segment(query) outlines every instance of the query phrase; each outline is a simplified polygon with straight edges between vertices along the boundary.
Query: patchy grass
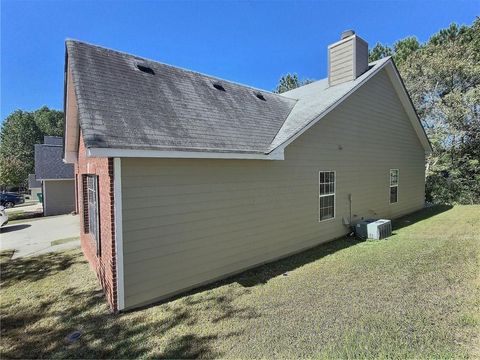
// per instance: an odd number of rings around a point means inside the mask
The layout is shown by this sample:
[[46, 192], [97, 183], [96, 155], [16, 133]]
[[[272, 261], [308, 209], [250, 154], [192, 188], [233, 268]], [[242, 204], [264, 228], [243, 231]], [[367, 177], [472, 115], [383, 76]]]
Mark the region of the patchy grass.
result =
[[42, 217], [43, 215], [42, 211], [32, 211], [18, 210], [14, 210], [8, 212], [9, 223], [14, 222], [19, 222], [22, 220], [27, 220], [35, 218]]
[[79, 237], [70, 237], [68, 238], [58, 239], [51, 242], [51, 246], [53, 246], [67, 243], [80, 240], [79, 239]]
[[13, 255], [15, 250], [9, 249], [4, 250], [0, 251], [0, 264], [6, 263], [7, 261], [11, 259]]
[[[257, 268], [163, 304], [119, 315], [110, 314], [94, 275], [78, 250], [8, 261], [2, 265], [1, 302], [1, 356], [7, 358], [262, 358], [479, 358], [480, 309], [479, 270], [480, 239], [478, 232], [480, 206], [460, 206], [452, 208], [431, 208], [395, 222], [395, 235], [387, 240], [360, 242], [353, 240], [339, 240], [277, 262]], [[65, 337], [76, 329], [83, 333], [77, 342], [69, 343]]]

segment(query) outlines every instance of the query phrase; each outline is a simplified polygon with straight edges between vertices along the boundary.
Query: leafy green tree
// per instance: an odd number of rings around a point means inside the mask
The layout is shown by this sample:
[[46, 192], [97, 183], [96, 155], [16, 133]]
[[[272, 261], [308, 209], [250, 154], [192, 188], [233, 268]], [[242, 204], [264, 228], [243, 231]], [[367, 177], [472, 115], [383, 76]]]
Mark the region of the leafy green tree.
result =
[[384, 45], [378, 42], [377, 42], [375, 46], [369, 51], [369, 62], [371, 62], [379, 60], [385, 57], [390, 56], [392, 55], [393, 51], [388, 45]]
[[47, 134], [51, 136], [63, 136], [63, 111], [52, 110], [45, 106], [43, 107], [35, 111], [34, 115], [36, 123], [40, 130], [43, 134]]
[[279, 82], [275, 90], [273, 91], [276, 93], [282, 93], [308, 84], [314, 81], [315, 80], [307, 79], [301, 80], [299, 79], [297, 74], [292, 74], [288, 73], [280, 78]]
[[480, 203], [480, 45], [480, 20], [478, 17], [471, 27], [464, 26], [460, 27], [454, 24], [432, 36], [426, 44], [411, 52], [399, 64], [399, 69], [433, 146], [433, 152], [427, 163], [427, 199], [434, 202], [449, 203]]
[[50, 135], [63, 136], [63, 113], [58, 111], [48, 109], [47, 107], [43, 107], [35, 112], [29, 112], [18, 110], [9, 115], [4, 121], [0, 130], [0, 185], [9, 186], [26, 186], [29, 174], [34, 172], [34, 144], [42, 143], [44, 135]]

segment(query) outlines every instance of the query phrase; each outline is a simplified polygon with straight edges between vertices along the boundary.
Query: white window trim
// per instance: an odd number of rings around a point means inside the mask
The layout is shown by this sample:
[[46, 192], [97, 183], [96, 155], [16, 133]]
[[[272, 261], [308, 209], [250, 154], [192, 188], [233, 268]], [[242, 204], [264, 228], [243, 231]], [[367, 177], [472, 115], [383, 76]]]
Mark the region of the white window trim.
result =
[[[336, 171], [332, 170], [320, 170], [318, 173], [318, 184], [317, 182], [319, 196], [318, 197], [318, 222], [324, 222], [334, 220], [336, 217], [336, 208], [337, 210], [336, 203], [336, 182], [337, 178]], [[332, 218], [325, 219], [321, 220], [320, 217], [320, 198], [322, 197], [331, 196], [333, 195], [334, 197], [334, 213]], [[333, 193], [326, 194], [322, 195], [320, 195], [320, 173], [322, 173], [323, 172], [333, 172], [334, 174], [334, 189]]]
[[[389, 194], [388, 192], [389, 200], [389, 204], [394, 205], [392, 204], [397, 204], [399, 201], [399, 169], [390, 169], [389, 172]], [[397, 195], [396, 202], [391, 202], [391, 189], [392, 187], [396, 187], [397, 189]], [[397, 182], [395, 185], [391, 185], [391, 172], [393, 171], [397, 171]]]

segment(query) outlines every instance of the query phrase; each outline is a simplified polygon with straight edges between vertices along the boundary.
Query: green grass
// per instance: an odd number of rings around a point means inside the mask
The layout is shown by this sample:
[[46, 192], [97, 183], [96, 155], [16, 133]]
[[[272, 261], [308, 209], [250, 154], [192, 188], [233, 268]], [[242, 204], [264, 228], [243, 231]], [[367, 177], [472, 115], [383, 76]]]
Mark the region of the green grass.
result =
[[59, 239], [52, 241], [51, 242], [51, 246], [53, 246], [67, 243], [80, 240], [79, 239], [79, 237], [68, 237], [70, 238], [65, 238]]
[[[452, 208], [431, 208], [396, 221], [393, 236], [386, 240], [360, 242], [348, 239], [338, 240], [274, 263], [260, 267], [162, 304], [119, 315], [110, 314], [94, 275], [78, 250], [8, 261], [2, 265], [1, 292], [1, 357], [6, 358], [166, 358], [212, 357], [233, 358], [436, 358], [479, 358], [480, 308], [480, 241], [479, 234], [480, 206], [459, 206]], [[78, 342], [70, 343], [64, 338], [75, 329], [83, 333]]]

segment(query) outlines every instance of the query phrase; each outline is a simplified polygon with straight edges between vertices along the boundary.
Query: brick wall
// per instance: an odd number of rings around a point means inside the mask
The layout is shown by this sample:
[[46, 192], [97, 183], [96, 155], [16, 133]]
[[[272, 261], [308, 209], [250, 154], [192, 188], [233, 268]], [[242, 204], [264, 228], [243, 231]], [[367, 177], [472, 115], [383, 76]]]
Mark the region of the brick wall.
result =
[[[113, 158], [87, 158], [82, 134], [80, 134], [78, 163], [75, 167], [76, 178], [78, 179], [76, 186], [78, 195], [77, 202], [78, 210], [81, 220], [80, 228], [81, 246], [84, 254], [98, 278], [101, 284], [112, 311], [117, 312], [117, 296], [115, 242], [114, 205], [114, 187]], [[96, 243], [91, 234], [88, 233], [88, 218], [86, 209], [87, 205], [86, 192], [86, 183], [85, 176], [89, 174], [98, 176], [99, 218], [100, 240], [100, 254], [97, 255]]]

